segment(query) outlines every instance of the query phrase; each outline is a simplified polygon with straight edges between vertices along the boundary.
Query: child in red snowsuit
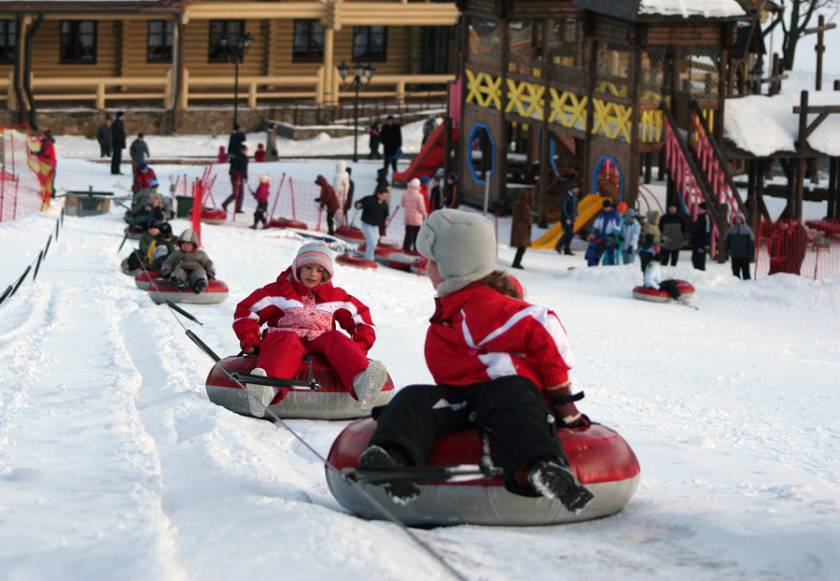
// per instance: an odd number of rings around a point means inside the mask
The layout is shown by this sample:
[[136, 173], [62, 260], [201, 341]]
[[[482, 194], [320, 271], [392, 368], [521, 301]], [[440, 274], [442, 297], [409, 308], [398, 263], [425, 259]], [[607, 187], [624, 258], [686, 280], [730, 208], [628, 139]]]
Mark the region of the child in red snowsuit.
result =
[[254, 161], [258, 163], [264, 162], [266, 157], [266, 151], [263, 144], [259, 143], [256, 150], [254, 154]]
[[257, 225], [261, 222], [264, 229], [267, 224], [267, 219], [266, 215], [270, 193], [270, 176], [267, 174], [263, 174], [260, 178], [260, 183], [256, 190], [252, 193], [258, 204], [254, 214], [254, 222], [250, 229], [257, 229]]
[[[555, 423], [571, 428], [585, 428], [590, 422], [574, 405], [582, 395], [572, 395], [569, 378], [572, 356], [568, 338], [556, 314], [546, 308], [525, 302], [514, 280], [495, 269], [496, 245], [493, 225], [479, 214], [443, 209], [432, 214], [422, 227], [416, 244], [420, 253], [428, 258], [427, 271], [438, 295], [426, 337], [425, 354], [427, 365], [437, 385], [405, 386], [382, 412], [368, 448], [360, 456], [360, 469], [390, 469], [402, 465], [424, 465], [438, 437], [453, 431], [483, 429], [489, 433], [494, 461], [503, 469], [506, 488], [513, 493], [528, 496], [544, 496], [560, 501], [568, 510], [579, 510], [593, 497], [573, 476], [555, 431]], [[386, 483], [385, 488], [397, 502], [411, 502], [420, 492], [413, 482]]]
[[[293, 378], [307, 353], [317, 353], [323, 355], [339, 376], [346, 391], [353, 394], [363, 406], [372, 405], [388, 378], [382, 362], [367, 359], [367, 352], [375, 342], [375, 332], [368, 307], [342, 289], [332, 285], [333, 260], [328, 246], [320, 242], [303, 244], [292, 265], [281, 273], [274, 282], [254, 291], [238, 305], [235, 311], [233, 328], [245, 353], [257, 353], [256, 368], [250, 373], [288, 379]], [[262, 417], [265, 408], [277, 395], [274, 387], [247, 384], [252, 414]], [[335, 329], [337, 323], [349, 336]]]

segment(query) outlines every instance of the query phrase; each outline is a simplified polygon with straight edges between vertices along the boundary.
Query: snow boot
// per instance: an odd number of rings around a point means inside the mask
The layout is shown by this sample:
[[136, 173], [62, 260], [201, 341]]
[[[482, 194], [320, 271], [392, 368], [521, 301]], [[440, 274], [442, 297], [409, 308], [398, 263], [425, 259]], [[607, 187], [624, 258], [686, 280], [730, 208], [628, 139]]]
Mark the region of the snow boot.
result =
[[558, 460], [542, 460], [535, 463], [529, 472], [528, 480], [537, 492], [547, 498], [558, 500], [571, 512], [577, 512], [584, 508], [593, 497], [592, 493], [585, 487], [580, 484], [567, 466]]
[[196, 281], [193, 288], [195, 294], [199, 294], [205, 291], [208, 285], [206, 280], [201, 279]]
[[386, 369], [383, 363], [375, 360], [371, 360], [365, 370], [356, 375], [353, 381], [353, 391], [362, 407], [369, 407], [373, 405], [386, 382], [388, 377]]
[[[405, 461], [397, 455], [393, 455], [387, 450], [381, 446], [373, 445], [365, 449], [360, 456], [359, 469], [372, 471], [379, 470], [392, 470], [406, 465]], [[409, 481], [402, 481], [398, 482], [386, 482], [381, 485], [395, 504], [406, 505], [417, 499], [420, 494], [420, 490], [416, 483]]]
[[[248, 394], [248, 399], [249, 411], [254, 417], [263, 418], [266, 414], [266, 409], [277, 394], [276, 387], [245, 383]], [[266, 371], [261, 368], [255, 368], [251, 371], [251, 375], [267, 377]]]

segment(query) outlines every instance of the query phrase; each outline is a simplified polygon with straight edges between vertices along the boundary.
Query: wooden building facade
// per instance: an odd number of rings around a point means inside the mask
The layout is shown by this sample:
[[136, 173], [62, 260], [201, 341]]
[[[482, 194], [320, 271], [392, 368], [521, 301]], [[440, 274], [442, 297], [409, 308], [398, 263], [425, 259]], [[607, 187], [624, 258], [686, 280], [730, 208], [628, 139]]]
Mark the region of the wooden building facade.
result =
[[252, 107], [271, 102], [296, 102], [328, 107], [352, 95], [351, 89], [342, 87], [337, 66], [372, 63], [376, 70], [362, 97], [396, 100], [445, 96], [446, 83], [452, 80], [449, 45], [458, 10], [450, 3], [379, 0], [228, 1], [214, 0], [124, 0], [100, 1], [0, 1], [0, 89], [6, 93], [7, 109], [25, 111], [58, 104], [94, 107], [101, 110], [135, 102], [170, 109], [186, 109], [199, 104], [228, 103], [233, 98], [234, 66], [224, 40], [247, 33], [252, 41], [238, 69], [242, 104]]

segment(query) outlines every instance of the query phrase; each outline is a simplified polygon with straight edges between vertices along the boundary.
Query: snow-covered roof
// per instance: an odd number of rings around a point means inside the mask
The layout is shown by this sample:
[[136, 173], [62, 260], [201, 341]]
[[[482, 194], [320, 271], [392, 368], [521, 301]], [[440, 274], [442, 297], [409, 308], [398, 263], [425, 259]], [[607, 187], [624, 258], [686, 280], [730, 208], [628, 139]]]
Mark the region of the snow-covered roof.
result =
[[693, 19], [722, 20], [738, 19], [745, 16], [746, 12], [737, 0], [574, 0], [574, 5], [579, 8], [629, 21], [642, 21], [651, 22]]
[[[769, 97], [765, 96], [752, 96], [725, 100], [724, 137], [741, 150], [759, 157], [769, 156], [776, 153], [796, 151], [796, 144], [799, 134], [799, 115], [793, 112], [793, 108], [800, 105], [800, 94], [792, 92]], [[840, 156], [840, 115], [831, 115], [809, 136], [808, 143], [812, 148], [828, 156]], [[840, 105], [840, 93], [828, 91], [809, 93], [809, 105], [814, 106]], [[810, 115], [809, 123], [815, 119], [817, 115]]]

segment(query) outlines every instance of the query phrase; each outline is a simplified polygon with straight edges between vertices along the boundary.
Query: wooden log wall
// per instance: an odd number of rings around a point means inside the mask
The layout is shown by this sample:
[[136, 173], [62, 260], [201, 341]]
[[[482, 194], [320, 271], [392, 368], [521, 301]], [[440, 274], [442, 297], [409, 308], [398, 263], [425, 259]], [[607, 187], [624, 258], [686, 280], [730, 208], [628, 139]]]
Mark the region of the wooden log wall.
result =
[[[97, 22], [97, 55], [96, 62], [91, 64], [66, 64], [60, 62], [60, 20], [48, 20], [43, 22], [33, 38], [32, 45], [32, 71], [36, 77], [72, 77], [76, 78], [109, 77], [119, 75], [118, 49], [121, 21], [108, 20]], [[142, 48], [145, 55], [145, 41]]]

